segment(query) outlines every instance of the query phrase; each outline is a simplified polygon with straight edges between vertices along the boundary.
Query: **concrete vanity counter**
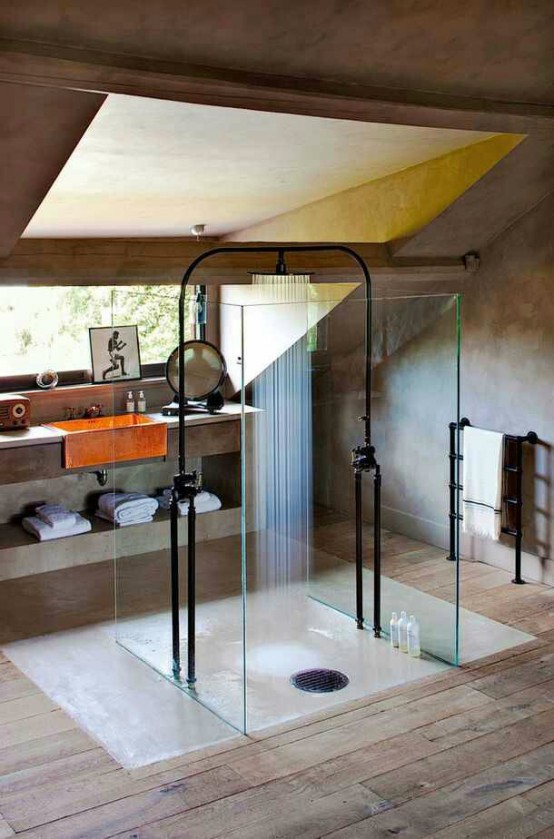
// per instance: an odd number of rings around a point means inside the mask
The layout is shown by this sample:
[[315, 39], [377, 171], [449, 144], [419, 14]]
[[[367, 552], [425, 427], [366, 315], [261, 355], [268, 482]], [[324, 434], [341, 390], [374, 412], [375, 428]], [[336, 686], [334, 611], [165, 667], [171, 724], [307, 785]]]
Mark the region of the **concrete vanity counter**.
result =
[[41, 425], [22, 430], [6, 431], [0, 433], [0, 451], [8, 449], [18, 449], [25, 448], [29, 446], [46, 445], [56, 443], [60, 443], [62, 436], [61, 432], [55, 430]]
[[[62, 454], [63, 432], [42, 425], [19, 431], [0, 433], [0, 485], [58, 477], [80, 471], [91, 471], [91, 467], [74, 470], [64, 469]], [[186, 416], [187, 438], [186, 436], [187, 456], [198, 457], [225, 454], [240, 451], [240, 428], [241, 404], [229, 403], [217, 415], [191, 414]], [[165, 417], [158, 413], [147, 414], [153, 419], [166, 422], [168, 429], [168, 457], [176, 457], [178, 448], [178, 419], [174, 417]], [[249, 413], [255, 410], [247, 407]], [[125, 467], [124, 463], [117, 468]]]
[[[99, 467], [63, 469], [62, 450], [63, 431], [36, 425], [26, 431], [0, 433], [0, 495], [4, 495], [4, 508], [10, 507], [11, 516], [5, 515], [0, 527], [0, 581], [114, 558], [114, 527], [94, 516], [95, 498], [99, 493], [109, 491], [113, 484], [111, 479], [104, 489], [98, 485], [93, 474]], [[234, 535], [240, 531], [241, 484], [240, 480], [241, 404], [227, 403], [218, 415], [186, 415], [186, 457], [200, 460], [205, 485], [222, 499], [223, 506], [220, 510], [198, 516], [198, 537], [200, 541]], [[64, 500], [73, 509], [78, 509], [92, 521], [92, 532], [75, 537], [40, 543], [22, 529], [19, 516], [39, 501], [56, 501], [67, 488], [71, 488], [72, 500]], [[176, 468], [178, 445], [178, 419], [151, 412], [150, 417], [167, 422], [169, 456], [117, 463], [115, 467], [116, 485], [124, 491], [138, 490], [153, 493], [154, 487], [167, 486]], [[168, 513], [159, 509], [153, 522], [117, 531], [117, 554], [123, 556], [158, 551], [163, 558], [168, 545]], [[179, 522], [179, 543], [186, 544], [186, 518]], [[248, 406], [245, 413], [252, 414], [257, 410]]]

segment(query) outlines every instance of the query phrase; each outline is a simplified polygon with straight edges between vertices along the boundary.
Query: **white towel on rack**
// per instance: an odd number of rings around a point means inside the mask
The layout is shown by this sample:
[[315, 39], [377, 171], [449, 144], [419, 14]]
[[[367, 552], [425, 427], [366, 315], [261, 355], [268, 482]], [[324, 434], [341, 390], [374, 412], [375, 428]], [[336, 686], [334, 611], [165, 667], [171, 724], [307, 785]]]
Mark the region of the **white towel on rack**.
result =
[[463, 531], [469, 534], [487, 537], [494, 540], [499, 540], [501, 529], [504, 435], [498, 432], [466, 426], [464, 430], [463, 451]]

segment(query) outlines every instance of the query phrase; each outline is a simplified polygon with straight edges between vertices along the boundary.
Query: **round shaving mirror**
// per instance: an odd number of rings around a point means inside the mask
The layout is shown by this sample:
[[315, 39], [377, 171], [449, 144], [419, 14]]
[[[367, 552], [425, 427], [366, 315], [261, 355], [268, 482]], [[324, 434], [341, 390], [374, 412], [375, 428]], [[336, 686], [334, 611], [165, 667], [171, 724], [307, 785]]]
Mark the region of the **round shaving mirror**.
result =
[[[185, 385], [185, 399], [189, 401], [204, 400], [214, 393], [223, 385], [227, 372], [225, 360], [219, 350], [212, 344], [206, 341], [198, 340], [191, 340], [184, 343]], [[179, 387], [179, 349], [177, 346], [169, 357], [166, 367], [166, 378], [174, 393], [178, 395]]]

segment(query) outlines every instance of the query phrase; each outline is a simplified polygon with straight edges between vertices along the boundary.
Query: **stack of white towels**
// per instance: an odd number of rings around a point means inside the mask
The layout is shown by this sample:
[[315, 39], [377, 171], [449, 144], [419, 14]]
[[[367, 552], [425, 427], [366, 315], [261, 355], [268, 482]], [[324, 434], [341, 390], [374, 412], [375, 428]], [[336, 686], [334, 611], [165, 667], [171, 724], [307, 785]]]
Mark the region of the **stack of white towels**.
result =
[[111, 522], [120, 527], [151, 522], [159, 506], [156, 499], [141, 493], [133, 492], [110, 492], [99, 497], [96, 515], [101, 518]]
[[44, 504], [36, 508], [36, 515], [24, 518], [21, 523], [24, 529], [40, 541], [45, 541], [77, 535], [91, 531], [91, 522], [78, 513], [69, 510], [62, 505], [50, 504]]
[[[215, 511], [221, 509], [222, 503], [218, 496], [212, 493], [205, 491], [201, 491], [195, 498], [195, 507], [198, 514]], [[171, 487], [164, 490], [162, 495], [158, 497], [159, 506], [165, 509], [169, 509], [171, 497]], [[180, 516], [188, 516], [189, 500], [184, 500], [178, 503]]]

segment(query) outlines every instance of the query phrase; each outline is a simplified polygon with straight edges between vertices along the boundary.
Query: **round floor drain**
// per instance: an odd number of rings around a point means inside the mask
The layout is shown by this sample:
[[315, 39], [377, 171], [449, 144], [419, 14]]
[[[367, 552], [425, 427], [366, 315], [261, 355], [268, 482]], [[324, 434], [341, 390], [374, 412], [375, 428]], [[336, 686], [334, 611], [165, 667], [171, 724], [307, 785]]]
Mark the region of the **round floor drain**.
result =
[[328, 669], [309, 669], [294, 674], [290, 677], [290, 681], [293, 686], [303, 691], [317, 693], [325, 693], [337, 691], [343, 689], [349, 684], [349, 680], [347, 676], [339, 671]]

